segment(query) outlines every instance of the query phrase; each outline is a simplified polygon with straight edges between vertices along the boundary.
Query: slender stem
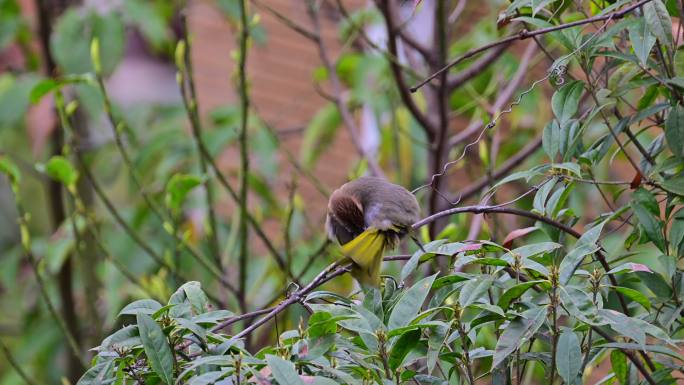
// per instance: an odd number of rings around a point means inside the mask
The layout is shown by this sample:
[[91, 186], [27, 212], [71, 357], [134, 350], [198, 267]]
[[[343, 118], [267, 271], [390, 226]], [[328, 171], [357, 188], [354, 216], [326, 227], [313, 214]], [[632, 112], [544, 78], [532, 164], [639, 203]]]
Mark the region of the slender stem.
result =
[[0, 348], [3, 352], [6, 357], [7, 361], [27, 385], [37, 385], [37, 383], [30, 378], [24, 370], [23, 370], [7, 345], [0, 339]]
[[240, 164], [241, 168], [240, 175], [239, 204], [240, 212], [238, 234], [240, 246], [239, 257], [238, 261], [239, 277], [238, 289], [240, 302], [245, 306], [246, 302], [247, 288], [248, 258], [248, 181], [249, 165], [248, 142], [248, 126], [249, 100], [246, 75], [247, 45], [249, 37], [249, 27], [247, 17], [247, 12], [245, 0], [238, 0], [240, 12], [240, 37], [239, 41], [238, 86], [240, 97], [240, 129], [239, 133], [240, 155]]
[[[208, 168], [207, 161], [201, 154], [199, 147], [199, 143], [201, 139], [202, 125], [199, 110], [198, 100], [194, 77], [193, 63], [190, 59], [192, 48], [192, 40], [190, 36], [187, 22], [187, 18], [184, 13], [183, 20], [184, 39], [187, 45], [185, 61], [189, 98], [183, 97], [183, 103], [189, 117], [194, 141], [199, 155], [200, 169], [203, 175], [207, 175]], [[207, 215], [209, 224], [207, 231], [209, 242], [209, 246], [215, 262], [218, 268], [223, 270], [218, 237], [218, 227], [216, 217], [214, 210], [214, 193], [212, 185], [208, 180], [204, 185]]]

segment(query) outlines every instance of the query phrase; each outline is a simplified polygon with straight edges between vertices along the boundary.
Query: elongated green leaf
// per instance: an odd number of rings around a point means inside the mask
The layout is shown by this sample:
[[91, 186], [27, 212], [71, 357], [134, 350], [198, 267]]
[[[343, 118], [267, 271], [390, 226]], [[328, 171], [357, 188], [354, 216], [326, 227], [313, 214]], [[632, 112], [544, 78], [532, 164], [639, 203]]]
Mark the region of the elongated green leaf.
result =
[[641, 63], [642, 66], [648, 66], [648, 60], [651, 50], [655, 44], [657, 38], [650, 32], [645, 20], [639, 19], [637, 23], [628, 28], [630, 41], [636, 55]]
[[650, 310], [651, 306], [649, 299], [645, 295], [638, 291], [630, 288], [625, 287], [621, 287], [611, 286], [614, 290], [624, 295], [643, 306], [645, 309]]
[[629, 367], [628, 366], [626, 356], [618, 349], [616, 349], [611, 352], [610, 359], [612, 369], [614, 374], [617, 379], [619, 384], [624, 385], [628, 384]]
[[332, 102], [317, 112], [307, 127], [304, 137], [300, 153], [300, 157], [303, 164], [307, 167], [312, 167], [316, 162], [322, 153], [330, 146], [341, 123], [341, 117], [337, 108]]
[[118, 349], [127, 348], [143, 344], [139, 336], [138, 327], [135, 325], [129, 325], [118, 330], [103, 340], [99, 348], [99, 351], [113, 351]]
[[174, 358], [166, 337], [161, 328], [150, 316], [142, 313], [137, 313], [137, 322], [141, 340], [149, 363], [152, 369], [166, 385], [172, 385], [174, 380], [173, 378]]
[[574, 116], [578, 109], [580, 99], [584, 90], [584, 84], [580, 81], [573, 81], [564, 85], [553, 94], [552, 99], [552, 109], [554, 114], [558, 120], [559, 125], [561, 126], [571, 118]]
[[126, 306], [119, 312], [118, 316], [125, 315], [136, 315], [139, 313], [147, 314], [149, 315], [154, 313], [163, 307], [159, 302], [149, 299], [141, 299], [143, 300], [138, 300], [131, 303]]
[[581, 262], [585, 256], [594, 252], [599, 249], [597, 242], [605, 222], [596, 225], [584, 233], [577, 242], [574, 248], [565, 256], [560, 265], [560, 281], [562, 285], [566, 284], [574, 273], [577, 267]]
[[561, 135], [559, 123], [555, 119], [546, 125], [543, 131], [542, 136], [542, 143], [544, 151], [546, 152], [549, 158], [553, 161], [556, 157], [559, 152], [560, 147]]
[[662, 182], [661, 186], [668, 191], [678, 195], [684, 198], [684, 175], [680, 175], [668, 179]]
[[638, 220], [639, 226], [643, 229], [647, 236], [662, 252], [666, 252], [665, 247], [665, 239], [663, 233], [663, 224], [661, 220], [650, 212], [648, 209], [639, 203], [633, 202], [632, 205], [635, 215]]
[[543, 323], [546, 315], [546, 308], [542, 306], [535, 309], [531, 309], [525, 317], [519, 316], [509, 323], [502, 334], [497, 343], [492, 364], [492, 368], [496, 368], [512, 353], [530, 338], [531, 338]]
[[174, 174], [169, 181], [166, 187], [166, 193], [165, 202], [168, 207], [174, 210], [179, 209], [185, 200], [189, 192], [201, 184], [202, 182], [201, 178], [195, 175], [179, 174]]
[[78, 173], [69, 160], [61, 156], [54, 156], [46, 163], [45, 167], [46, 173], [52, 178], [66, 186], [73, 186], [78, 179]]
[[388, 326], [390, 330], [408, 325], [414, 317], [418, 314], [423, 303], [428, 293], [437, 274], [424, 278], [415, 284], [403, 294], [394, 307], [391, 314], [388, 322]]
[[400, 367], [409, 352], [417, 345], [420, 340], [421, 333], [420, 329], [414, 329], [406, 332], [399, 337], [392, 347], [388, 360], [390, 368], [395, 370]]
[[575, 384], [582, 365], [582, 357], [580, 343], [575, 333], [570, 329], [566, 329], [561, 335], [558, 340], [556, 356], [556, 364], [559, 374], [566, 384], [570, 385]]
[[536, 285], [548, 285], [548, 281], [542, 280], [538, 280], [536, 281], [530, 281], [521, 283], [514, 286], [505, 291], [503, 295], [499, 299], [497, 305], [506, 311], [512, 301], [518, 298], [522, 295], [529, 289]]
[[266, 355], [266, 361], [272, 372], [275, 379], [279, 385], [304, 385], [304, 383], [299, 376], [296, 371], [293, 363], [273, 355]]
[[684, 109], [681, 105], [677, 104], [670, 112], [665, 122], [665, 136], [668, 145], [673, 154], [681, 159], [684, 158]]
[[672, 22], [664, 3], [660, 0], [654, 0], [644, 4], [643, 9], [645, 19], [649, 29], [661, 42], [669, 47], [673, 46]]
[[462, 308], [467, 307], [472, 304], [484, 295], [488, 290], [491, 286], [495, 278], [491, 276], [484, 276], [470, 281], [463, 286], [459, 295], [459, 303]]

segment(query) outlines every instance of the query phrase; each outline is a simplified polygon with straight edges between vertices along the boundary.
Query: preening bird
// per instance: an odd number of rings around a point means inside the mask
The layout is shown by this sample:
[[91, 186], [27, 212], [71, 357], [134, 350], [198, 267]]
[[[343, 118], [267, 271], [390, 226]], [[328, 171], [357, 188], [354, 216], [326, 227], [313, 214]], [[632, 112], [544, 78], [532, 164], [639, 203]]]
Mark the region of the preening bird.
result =
[[353, 261], [352, 275], [363, 286], [379, 286], [381, 265], [384, 250], [395, 247], [401, 238], [410, 232], [412, 224], [419, 219], [420, 210], [416, 197], [403, 187], [375, 177], [361, 177], [343, 185], [332, 193], [329, 200], [326, 221], [326, 229], [331, 240], [336, 241], [341, 245], [343, 254]]

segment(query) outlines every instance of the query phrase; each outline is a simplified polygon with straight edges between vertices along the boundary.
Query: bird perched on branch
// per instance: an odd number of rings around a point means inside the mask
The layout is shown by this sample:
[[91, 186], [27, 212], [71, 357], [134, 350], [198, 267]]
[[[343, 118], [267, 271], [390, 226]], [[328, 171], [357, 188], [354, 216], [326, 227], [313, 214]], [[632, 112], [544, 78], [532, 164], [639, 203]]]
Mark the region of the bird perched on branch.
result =
[[416, 197], [403, 187], [376, 177], [362, 177], [345, 184], [333, 192], [329, 200], [326, 221], [326, 229], [331, 240], [339, 242], [344, 255], [353, 261], [352, 275], [363, 287], [380, 285], [380, 269], [384, 250], [395, 247], [401, 238], [410, 232], [412, 224], [419, 219], [420, 210]]

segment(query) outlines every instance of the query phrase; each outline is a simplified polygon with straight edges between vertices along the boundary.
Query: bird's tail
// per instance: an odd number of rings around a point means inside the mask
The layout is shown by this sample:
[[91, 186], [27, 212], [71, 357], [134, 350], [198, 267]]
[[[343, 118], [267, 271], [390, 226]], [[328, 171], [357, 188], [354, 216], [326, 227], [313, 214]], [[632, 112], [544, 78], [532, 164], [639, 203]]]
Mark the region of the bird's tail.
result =
[[386, 233], [374, 228], [369, 228], [349, 242], [342, 246], [342, 251], [346, 257], [350, 258], [354, 263], [352, 270], [352, 276], [364, 287], [379, 287], [380, 283], [380, 273], [383, 253], [388, 244], [388, 238]]

